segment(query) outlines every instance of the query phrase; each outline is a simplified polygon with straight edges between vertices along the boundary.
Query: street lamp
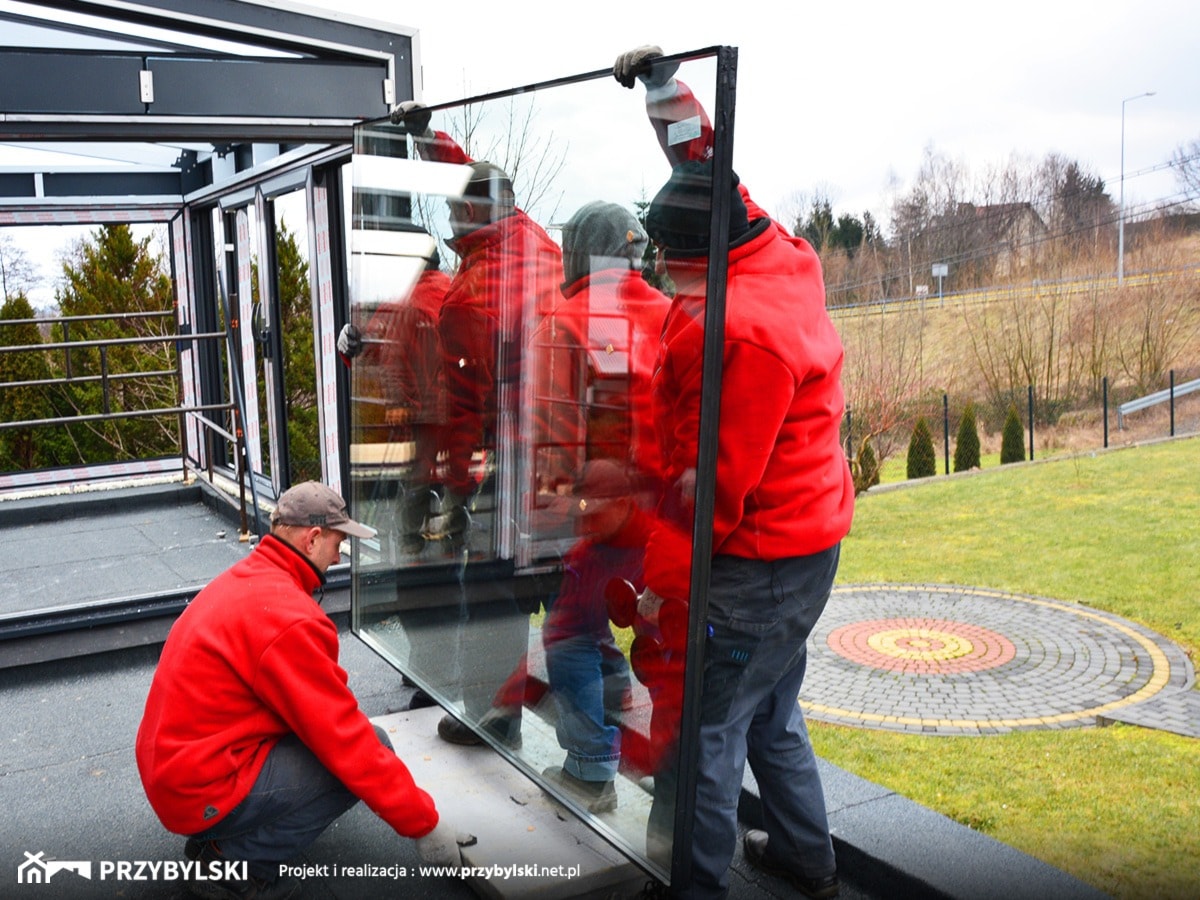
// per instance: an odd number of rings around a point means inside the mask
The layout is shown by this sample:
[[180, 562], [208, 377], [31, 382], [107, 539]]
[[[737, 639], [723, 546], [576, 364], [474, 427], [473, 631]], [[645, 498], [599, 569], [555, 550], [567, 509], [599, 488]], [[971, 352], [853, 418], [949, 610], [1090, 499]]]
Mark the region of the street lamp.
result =
[[1146, 92], [1122, 100], [1120, 170], [1120, 198], [1119, 221], [1118, 262], [1118, 285], [1123, 286], [1124, 254], [1124, 235], [1125, 213], [1124, 188], [1125, 125], [1125, 107], [1127, 103], [1139, 99], [1154, 96], [1155, 92]]

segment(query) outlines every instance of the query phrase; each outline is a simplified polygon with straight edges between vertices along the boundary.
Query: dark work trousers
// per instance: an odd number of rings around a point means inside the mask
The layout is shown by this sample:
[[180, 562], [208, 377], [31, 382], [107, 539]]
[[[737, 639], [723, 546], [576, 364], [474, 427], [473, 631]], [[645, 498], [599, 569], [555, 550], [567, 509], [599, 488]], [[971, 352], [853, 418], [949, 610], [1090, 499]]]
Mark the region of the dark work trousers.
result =
[[840, 544], [818, 554], [769, 562], [719, 555], [714, 558], [708, 598], [708, 635], [703, 683], [691, 885], [679, 895], [691, 898], [724, 898], [728, 891], [728, 870], [736, 848], [738, 799], [747, 760], [759, 785], [771, 858], [812, 878], [832, 874], [836, 867], [817, 765], [798, 700], [806, 665], [806, 640], [828, 602], [839, 559]]
[[[218, 823], [193, 837], [200, 841], [215, 841], [221, 855], [229, 860], [247, 861], [250, 876], [271, 881], [278, 876], [280, 864], [296, 856], [313, 843], [326, 827], [359, 801], [312, 753], [295, 735], [287, 735], [271, 751], [249, 795]], [[383, 729], [375, 725], [375, 731], [381, 742], [390, 748], [391, 743]]]

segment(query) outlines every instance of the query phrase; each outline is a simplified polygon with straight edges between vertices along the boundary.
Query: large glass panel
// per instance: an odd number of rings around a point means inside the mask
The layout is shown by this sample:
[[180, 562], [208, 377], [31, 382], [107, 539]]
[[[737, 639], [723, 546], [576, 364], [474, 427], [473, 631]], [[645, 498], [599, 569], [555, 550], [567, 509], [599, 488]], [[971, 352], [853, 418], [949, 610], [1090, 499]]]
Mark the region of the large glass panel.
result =
[[[380, 529], [378, 543], [359, 541], [353, 566], [356, 632], [446, 708], [650, 870], [665, 879], [671, 869], [690, 575], [701, 387], [698, 354], [688, 397], [655, 395], [652, 384], [673, 289], [643, 228], [644, 211], [680, 160], [711, 155], [712, 131], [698, 113], [652, 128], [642, 91], [623, 91], [606, 72], [429, 110], [400, 124], [371, 123], [358, 129], [353, 163], [351, 321], [362, 333], [363, 349], [352, 365], [351, 492], [356, 513]], [[646, 586], [646, 546], [674, 535], [680, 589], [660, 604], [638, 601]], [[715, 110], [716, 61], [708, 52], [689, 56], [676, 74], [709, 114]], [[686, 205], [667, 214], [672, 227], [708, 232], [712, 197], [702, 178]], [[706, 325], [702, 301], [677, 319], [699, 354]], [[695, 414], [670, 426], [688, 434], [663, 434], [661, 410], [681, 402]], [[705, 251], [685, 277], [706, 284]]]

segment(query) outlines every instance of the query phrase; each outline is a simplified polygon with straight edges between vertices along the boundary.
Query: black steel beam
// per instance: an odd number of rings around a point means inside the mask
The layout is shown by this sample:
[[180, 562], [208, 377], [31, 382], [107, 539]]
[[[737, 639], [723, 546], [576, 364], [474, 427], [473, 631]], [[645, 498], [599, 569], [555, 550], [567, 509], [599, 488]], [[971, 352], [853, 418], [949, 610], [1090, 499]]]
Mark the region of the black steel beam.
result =
[[146, 108], [139, 100], [139, 73], [143, 67], [141, 55], [31, 49], [24, 50], [0, 49], [0, 109], [5, 113], [3, 119], [20, 114], [40, 114], [75, 115], [93, 113], [116, 115], [144, 114]]
[[356, 121], [352, 119], [324, 120], [292, 119], [265, 121], [182, 117], [176, 118], [156, 117], [145, 114], [116, 120], [102, 117], [76, 116], [50, 120], [24, 121], [6, 120], [0, 114], [0, 142], [59, 141], [82, 143], [93, 141], [206, 142], [216, 144], [243, 143], [351, 144]]
[[121, 171], [115, 172], [89, 171], [81, 172], [43, 173], [43, 196], [49, 198], [80, 197], [108, 197], [132, 195], [145, 196], [170, 196], [182, 199], [184, 192], [180, 172], [141, 172]]
[[[6, 115], [186, 115], [267, 118], [373, 118], [387, 113], [382, 85], [389, 72], [384, 61], [336, 61], [312, 59], [231, 58], [202, 55], [155, 55], [110, 52], [94, 55], [81, 51], [37, 49], [0, 49], [0, 107]], [[141, 92], [141, 72], [151, 72], [154, 99], [144, 103]]]
[[[413, 37], [406, 33], [235, 0], [145, 0], [133, 3], [77, 0], [50, 0], [39, 7], [88, 14], [111, 24], [114, 39], [125, 35], [124, 22], [154, 26], [171, 32], [182, 52], [28, 48], [0, 48], [0, 140], [108, 140], [321, 143], [349, 143], [355, 121], [386, 116], [390, 103], [413, 96]], [[246, 54], [210, 52], [199, 38], [217, 38], [238, 43]], [[40, 21], [46, 28], [74, 32], [81, 26], [55, 22], [50, 12]], [[187, 49], [189, 38], [201, 46]]]
[[243, 117], [270, 119], [292, 118], [341, 119], [378, 117], [387, 114], [383, 83], [388, 74], [386, 64], [305, 59], [220, 59], [148, 56], [145, 67], [152, 73], [154, 100], [144, 108], [150, 116], [169, 115]]

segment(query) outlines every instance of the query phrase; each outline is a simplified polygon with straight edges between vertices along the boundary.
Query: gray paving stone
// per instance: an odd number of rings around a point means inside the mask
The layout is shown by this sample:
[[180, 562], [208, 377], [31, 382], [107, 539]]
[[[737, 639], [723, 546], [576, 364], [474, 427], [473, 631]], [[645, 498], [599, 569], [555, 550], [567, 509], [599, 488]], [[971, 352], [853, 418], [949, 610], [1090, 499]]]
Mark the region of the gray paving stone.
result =
[[[966, 734], [998, 730], [1095, 726], [1099, 707], [1114, 707], [1104, 714], [1119, 718], [1124, 704], [1137, 709], [1138, 718], [1170, 728], [1180, 715], [1139, 695], [1165, 670], [1167, 684], [1176, 689], [1193, 683], [1191, 661], [1169, 640], [1125, 619], [1078, 604], [955, 586], [911, 585], [839, 586], [809, 641], [809, 674], [802, 703], [811, 719], [920, 733]], [[848, 626], [880, 620], [892, 622], [894, 631], [915, 628], [929, 620], [946, 622], [970, 635], [966, 625], [993, 630], [1013, 644], [1013, 658], [993, 666], [964, 664], [964, 671], [955, 671], [950, 659], [947, 671], [895, 671], [882, 668], [890, 658], [880, 649], [869, 659], [858, 655], [864, 638], [856, 632], [853, 651], [843, 651], [830, 643], [831, 634]], [[901, 650], [895, 648], [892, 659], [900, 666]]]

